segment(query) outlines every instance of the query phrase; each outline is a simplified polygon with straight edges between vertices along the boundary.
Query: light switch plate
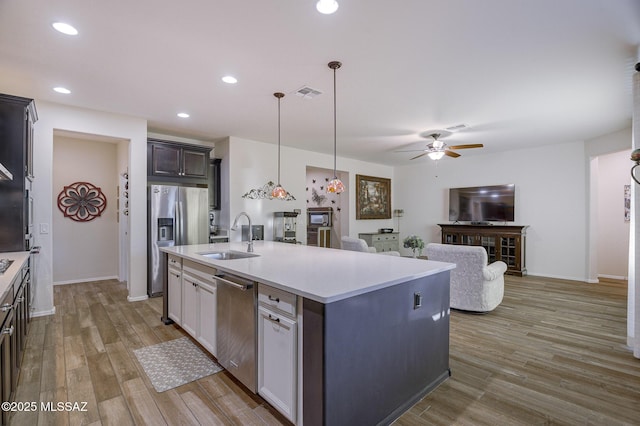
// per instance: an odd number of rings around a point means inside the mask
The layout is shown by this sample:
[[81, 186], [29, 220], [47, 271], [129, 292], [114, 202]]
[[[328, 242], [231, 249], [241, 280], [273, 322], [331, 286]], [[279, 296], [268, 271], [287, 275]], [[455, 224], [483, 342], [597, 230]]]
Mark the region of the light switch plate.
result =
[[40, 222], [39, 227], [40, 234], [48, 234], [49, 232], [49, 224], [47, 223], [41, 223]]

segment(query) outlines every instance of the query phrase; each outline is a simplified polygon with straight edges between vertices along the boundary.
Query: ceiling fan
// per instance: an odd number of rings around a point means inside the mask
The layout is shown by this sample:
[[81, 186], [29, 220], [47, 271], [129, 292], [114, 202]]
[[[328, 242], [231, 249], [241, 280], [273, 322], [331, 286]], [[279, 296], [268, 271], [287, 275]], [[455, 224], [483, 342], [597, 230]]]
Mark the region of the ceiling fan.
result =
[[421, 157], [428, 154], [430, 158], [434, 160], [439, 160], [445, 155], [454, 158], [461, 156], [452, 150], [475, 148], [482, 148], [484, 144], [466, 144], [449, 146], [440, 140], [441, 134], [439, 133], [433, 133], [426, 136], [433, 139], [433, 142], [429, 143], [425, 149], [416, 150], [398, 151], [399, 152], [415, 152], [422, 151], [422, 153], [410, 159], [413, 160]]

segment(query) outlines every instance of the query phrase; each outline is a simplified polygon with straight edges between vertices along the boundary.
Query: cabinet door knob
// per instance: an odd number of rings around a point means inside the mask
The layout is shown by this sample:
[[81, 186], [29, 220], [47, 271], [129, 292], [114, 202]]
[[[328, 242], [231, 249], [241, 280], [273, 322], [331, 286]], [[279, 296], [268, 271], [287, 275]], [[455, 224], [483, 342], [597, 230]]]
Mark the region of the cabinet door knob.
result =
[[271, 301], [276, 301], [274, 302], [279, 303], [279, 301], [280, 301], [278, 297], [274, 297], [270, 295], [268, 295], [268, 299]]
[[4, 312], [8, 311], [12, 309], [13, 305], [7, 303], [0, 306], [0, 311]]
[[7, 328], [6, 326], [1, 333], [4, 334], [8, 334], [10, 337], [13, 333], [14, 331], [14, 327], [13, 325]]

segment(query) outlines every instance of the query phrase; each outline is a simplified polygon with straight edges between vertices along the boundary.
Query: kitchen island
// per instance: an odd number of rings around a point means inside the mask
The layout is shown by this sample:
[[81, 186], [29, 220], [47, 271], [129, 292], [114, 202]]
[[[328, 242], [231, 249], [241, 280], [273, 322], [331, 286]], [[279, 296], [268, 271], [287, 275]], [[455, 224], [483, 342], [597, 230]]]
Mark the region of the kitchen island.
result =
[[[296, 374], [292, 381], [294, 403], [285, 404], [258, 381], [257, 391], [296, 424], [315, 425], [386, 424], [390, 423], [449, 376], [449, 273], [455, 264], [266, 241], [254, 243], [254, 257], [224, 260], [205, 257], [210, 252], [246, 252], [246, 243], [223, 243], [161, 248], [171, 259], [179, 259], [186, 264], [209, 268], [213, 276], [232, 274], [257, 283], [261, 312], [272, 300], [275, 307], [290, 295], [295, 301], [291, 317], [265, 314], [273, 327], [288, 327], [295, 350], [289, 357], [273, 358], [261, 352], [282, 346], [268, 346], [269, 328], [259, 328], [257, 374], [261, 379], [273, 369], [280, 371], [282, 367], [262, 363], [262, 359], [286, 359]], [[177, 294], [170, 289], [164, 293], [168, 299]]]

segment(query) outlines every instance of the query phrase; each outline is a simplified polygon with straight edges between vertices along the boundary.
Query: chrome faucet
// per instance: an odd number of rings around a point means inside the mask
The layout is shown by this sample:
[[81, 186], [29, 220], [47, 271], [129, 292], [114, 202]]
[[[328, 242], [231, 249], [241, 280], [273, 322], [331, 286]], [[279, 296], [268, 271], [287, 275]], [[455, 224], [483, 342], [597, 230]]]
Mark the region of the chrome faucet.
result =
[[251, 219], [247, 213], [245, 212], [240, 212], [235, 218], [233, 224], [231, 228], [231, 230], [237, 230], [238, 226], [238, 221], [241, 216], [245, 216], [248, 220], [248, 236], [249, 240], [247, 250], [247, 252], [253, 252], [253, 242], [252, 227], [252, 223]]

